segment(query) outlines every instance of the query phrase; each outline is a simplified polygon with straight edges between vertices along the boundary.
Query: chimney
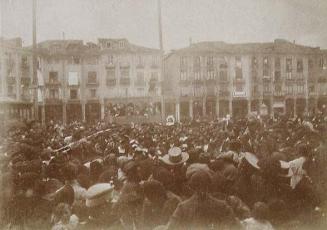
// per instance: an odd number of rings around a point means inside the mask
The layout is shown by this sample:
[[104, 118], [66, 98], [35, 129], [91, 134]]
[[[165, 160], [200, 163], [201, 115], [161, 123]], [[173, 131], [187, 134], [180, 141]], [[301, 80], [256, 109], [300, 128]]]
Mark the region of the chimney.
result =
[[295, 40], [293, 40], [293, 44], [295, 44]]
[[192, 37], [190, 37], [189, 40], [189, 44], [191, 47], [192, 43]]

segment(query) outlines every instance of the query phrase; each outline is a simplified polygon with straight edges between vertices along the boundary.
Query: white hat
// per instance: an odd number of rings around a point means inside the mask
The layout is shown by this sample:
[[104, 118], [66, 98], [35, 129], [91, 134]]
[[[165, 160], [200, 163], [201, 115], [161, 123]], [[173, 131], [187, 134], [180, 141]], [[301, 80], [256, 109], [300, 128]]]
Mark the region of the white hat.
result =
[[93, 207], [98, 206], [105, 203], [110, 202], [112, 198], [112, 193], [114, 186], [109, 183], [100, 183], [92, 186], [87, 190], [86, 195], [86, 206], [89, 207]]

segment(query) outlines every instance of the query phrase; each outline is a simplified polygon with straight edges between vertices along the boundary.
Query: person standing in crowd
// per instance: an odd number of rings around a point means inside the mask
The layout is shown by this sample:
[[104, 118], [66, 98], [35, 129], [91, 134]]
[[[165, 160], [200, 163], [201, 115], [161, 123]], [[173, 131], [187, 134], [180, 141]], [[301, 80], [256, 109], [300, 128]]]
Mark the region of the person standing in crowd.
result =
[[212, 197], [209, 193], [209, 189], [211, 185], [211, 179], [209, 174], [202, 171], [198, 171], [193, 174], [189, 181], [190, 186], [195, 191], [192, 197], [180, 203], [171, 217], [169, 223], [168, 221], [167, 229], [216, 229], [216, 228], [223, 229], [227, 229], [231, 227], [235, 227], [239, 226], [239, 222], [236, 218], [231, 207], [228, 206], [225, 201], [218, 200]]

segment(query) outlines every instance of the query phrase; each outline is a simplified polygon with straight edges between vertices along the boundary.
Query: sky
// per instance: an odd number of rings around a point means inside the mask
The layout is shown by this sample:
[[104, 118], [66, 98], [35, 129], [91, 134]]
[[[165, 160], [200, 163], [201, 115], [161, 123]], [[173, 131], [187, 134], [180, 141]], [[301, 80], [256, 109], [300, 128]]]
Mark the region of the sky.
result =
[[[211, 41], [222, 41], [234, 43], [251, 42], [268, 42], [278, 38], [286, 39], [300, 44], [323, 48], [327, 48], [327, 0], [161, 0], [162, 12], [163, 45], [166, 52], [167, 51], [188, 46], [190, 42]], [[132, 43], [159, 49], [157, 0], [37, 0], [37, 42], [53, 39], [63, 39], [63, 33], [66, 39], [80, 39], [94, 42], [99, 38], [126, 38]], [[32, 0], [0, 0], [1, 14], [0, 35], [6, 38], [21, 37], [25, 45], [30, 45], [32, 41]]]

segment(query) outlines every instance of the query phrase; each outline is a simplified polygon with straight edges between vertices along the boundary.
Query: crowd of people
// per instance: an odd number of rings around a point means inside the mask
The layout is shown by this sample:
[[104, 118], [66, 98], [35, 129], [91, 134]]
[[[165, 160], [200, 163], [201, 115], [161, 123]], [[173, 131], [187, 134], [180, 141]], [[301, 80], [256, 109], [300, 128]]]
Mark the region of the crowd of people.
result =
[[319, 228], [325, 224], [327, 177], [326, 169], [327, 131], [327, 115], [318, 114], [314, 116], [293, 118], [281, 117], [272, 119], [253, 116], [237, 120], [231, 118], [204, 122], [192, 121], [168, 125], [156, 123], [125, 125], [98, 123], [93, 125], [75, 122], [68, 125], [50, 123], [45, 127], [35, 122], [29, 122], [9, 130], [1, 136], [0, 160], [1, 168], [1, 228], [12, 229], [207, 229], [298, 229], [302, 227]]
[[116, 117], [125, 116], [139, 116], [137, 115], [146, 116], [160, 114], [159, 108], [157, 107], [152, 103], [144, 103], [140, 104], [128, 103], [127, 104], [121, 103], [117, 103], [115, 104], [108, 104], [106, 107], [106, 114], [112, 116]]

